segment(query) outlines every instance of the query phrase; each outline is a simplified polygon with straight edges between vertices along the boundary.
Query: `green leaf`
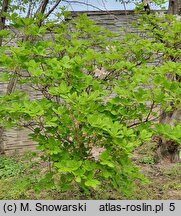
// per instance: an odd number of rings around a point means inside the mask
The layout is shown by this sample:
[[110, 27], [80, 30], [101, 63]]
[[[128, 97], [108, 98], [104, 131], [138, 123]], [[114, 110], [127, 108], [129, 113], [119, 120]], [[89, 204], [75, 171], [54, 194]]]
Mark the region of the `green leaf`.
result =
[[144, 129], [140, 131], [140, 138], [145, 141], [149, 141], [151, 139], [152, 135], [152, 133]]
[[75, 181], [79, 183], [81, 182], [81, 177], [79, 176], [77, 177], [76, 177]]
[[104, 160], [105, 161], [101, 161], [100, 164], [105, 165], [106, 165], [111, 168], [114, 168], [115, 166], [113, 162], [108, 161]]
[[2, 30], [1, 29], [0, 34], [1, 37], [5, 37], [9, 35], [9, 31], [7, 30]]
[[59, 172], [64, 172], [62, 173], [67, 172], [72, 172], [80, 168], [80, 167], [82, 163], [82, 161], [70, 160], [63, 160], [60, 162], [55, 163], [55, 166], [58, 168]]
[[88, 171], [94, 170], [96, 166], [94, 162], [86, 160], [83, 165], [84, 169]]
[[86, 186], [91, 187], [95, 189], [96, 189], [99, 184], [100, 186], [100, 181], [99, 181], [95, 179], [91, 179], [85, 182], [85, 184]]

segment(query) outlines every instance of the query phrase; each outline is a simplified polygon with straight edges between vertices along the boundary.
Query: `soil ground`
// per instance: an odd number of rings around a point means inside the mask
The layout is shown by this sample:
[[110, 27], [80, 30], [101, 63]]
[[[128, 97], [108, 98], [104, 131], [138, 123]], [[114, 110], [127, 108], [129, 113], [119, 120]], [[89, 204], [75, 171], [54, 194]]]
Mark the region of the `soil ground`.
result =
[[[45, 185], [44, 189], [40, 189], [37, 183], [42, 175], [46, 173], [49, 170], [48, 163], [42, 161], [36, 157], [32, 157], [32, 154], [30, 153], [19, 158], [15, 157], [15, 160], [20, 162], [21, 165], [15, 166], [14, 162], [7, 162], [13, 160], [9, 157], [6, 162], [8, 168], [4, 172], [0, 165], [0, 199], [48, 199], [53, 200], [60, 199], [91, 199], [118, 200], [124, 199], [141, 200], [181, 200], [181, 161], [178, 163], [171, 163], [168, 161], [163, 161], [159, 163], [154, 163], [154, 144], [149, 144], [139, 147], [134, 153], [133, 159], [136, 164], [148, 179], [149, 183], [143, 185], [137, 182], [137, 187], [133, 194], [129, 195], [126, 197], [114, 190], [108, 187], [105, 187], [106, 189], [97, 192], [93, 191], [88, 193], [83, 193], [76, 187], [72, 190], [63, 193], [58, 190], [54, 186], [47, 182], [41, 182]], [[10, 176], [14, 172], [19, 172], [14, 175]]]

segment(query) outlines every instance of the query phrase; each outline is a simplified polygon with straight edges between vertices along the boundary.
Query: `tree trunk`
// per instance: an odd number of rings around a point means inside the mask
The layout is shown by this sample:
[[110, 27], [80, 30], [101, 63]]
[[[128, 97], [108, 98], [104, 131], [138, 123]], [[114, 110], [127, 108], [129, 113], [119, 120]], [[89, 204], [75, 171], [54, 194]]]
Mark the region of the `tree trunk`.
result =
[[[2, 4], [2, 8], [0, 12], [0, 31], [4, 29], [5, 25], [5, 21], [6, 19], [4, 15], [2, 14], [5, 12], [7, 12], [9, 4], [9, 0], [3, 0]], [[3, 153], [4, 150], [3, 145], [3, 138], [4, 128], [2, 127], [0, 127], [0, 153]], [[2, 46], [3, 37], [1, 35], [0, 38], [0, 46]]]
[[177, 15], [175, 14], [181, 15], [181, 0], [169, 0], [169, 4], [168, 13], [170, 14]]
[[[157, 159], [157, 161], [166, 160], [170, 162], [178, 162], [179, 160], [179, 145], [176, 141], [172, 140], [169, 140], [162, 137], [159, 137], [158, 144], [158, 148], [156, 157]], [[160, 123], [163, 124], [168, 124], [172, 126], [174, 126], [174, 122], [177, 121], [181, 123], [181, 110], [177, 109], [173, 109], [173, 111], [168, 113], [163, 112], [160, 119]]]
[[[4, 0], [2, 4], [2, 8], [0, 12], [0, 31], [4, 29], [5, 25], [5, 21], [6, 19], [4, 15], [2, 14], [5, 12], [7, 12], [9, 4], [9, 0]], [[2, 46], [2, 39], [3, 39], [1, 35], [0, 40], [0, 46]]]
[[[159, 140], [158, 144], [157, 159], [160, 160], [164, 160], [166, 159], [171, 162], [177, 162], [180, 160], [179, 157], [179, 145], [176, 141], [165, 139], [162, 137], [160, 137]], [[181, 110], [173, 107], [173, 111], [168, 113], [167, 113], [163, 111], [160, 119], [160, 123], [164, 124], [168, 124], [172, 126], [174, 126], [174, 122], [177, 121], [180, 123], [181, 123]], [[177, 15], [181, 15], [181, 0], [169, 0], [169, 6], [168, 13], [170, 14]], [[175, 79], [179, 82], [181, 81], [181, 77], [178, 75], [176, 75]], [[177, 47], [178, 49], [180, 48], [178, 47]], [[180, 61], [180, 60], [181, 59], [177, 60]]]

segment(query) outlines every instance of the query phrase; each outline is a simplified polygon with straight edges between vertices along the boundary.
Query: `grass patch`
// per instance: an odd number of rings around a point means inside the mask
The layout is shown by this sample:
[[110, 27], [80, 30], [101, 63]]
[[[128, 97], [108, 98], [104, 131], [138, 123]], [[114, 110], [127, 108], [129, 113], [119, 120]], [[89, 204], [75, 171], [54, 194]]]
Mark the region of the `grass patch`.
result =
[[16, 160], [14, 159], [16, 158], [12, 158], [4, 156], [0, 156], [0, 179], [8, 178], [10, 177], [19, 176], [25, 169], [25, 168], [24, 164], [21, 163]]
[[143, 152], [137, 152], [137, 156], [136, 162], [142, 172], [149, 179], [149, 183], [143, 185], [138, 182], [136, 184], [137, 186], [132, 194], [127, 195], [127, 197], [123, 196], [120, 192], [113, 189], [105, 182], [102, 183], [102, 187], [97, 191], [93, 190], [81, 191], [76, 185], [73, 185], [72, 189], [64, 192], [60, 189], [59, 174], [52, 176], [56, 183], [52, 185], [51, 178], [48, 180], [47, 175], [49, 175], [49, 163], [42, 161], [40, 156], [31, 153], [27, 153], [21, 157], [16, 158], [14, 157], [0, 157], [0, 171], [1, 175], [0, 180], [0, 200], [11, 199], [17, 200], [20, 199], [25, 199], [35, 200], [39, 199], [46, 200], [65, 200], [69, 199], [70, 200], [74, 199], [78, 200], [83, 199], [92, 200], [90, 199], [101, 200], [116, 200], [129, 199], [136, 200], [143, 199], [147, 200], [158, 199], [181, 199], [181, 184], [180, 180], [181, 176], [181, 164], [154, 164], [152, 160], [152, 155], [149, 157], [147, 153], [143, 158]]

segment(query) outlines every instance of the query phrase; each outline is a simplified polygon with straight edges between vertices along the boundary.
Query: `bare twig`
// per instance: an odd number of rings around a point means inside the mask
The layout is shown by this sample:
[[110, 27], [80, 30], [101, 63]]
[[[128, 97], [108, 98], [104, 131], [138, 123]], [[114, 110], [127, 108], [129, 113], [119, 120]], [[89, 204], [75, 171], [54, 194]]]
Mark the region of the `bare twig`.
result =
[[27, 16], [25, 17], [30, 18], [32, 13], [31, 14], [32, 8], [32, 4], [33, 4], [32, 0], [29, 0], [29, 5], [27, 15]]
[[149, 121], [148, 120], [154, 107], [155, 102], [153, 100], [153, 103], [152, 103], [148, 114], [145, 121]]
[[[143, 120], [145, 121], [136, 122], [132, 124], [127, 126], [129, 128], [131, 128], [141, 124], [142, 123], [146, 123], [147, 121], [148, 120]], [[150, 119], [150, 121], [154, 121], [159, 119], [160, 116], [156, 117], [152, 119]]]
[[78, 1], [71, 0], [73, 1], [69, 0], [71, 1], [67, 0], [62, 0], [62, 2], [66, 2], [70, 4], [73, 3], [81, 4], [85, 5], [90, 6], [98, 10], [103, 11], [103, 10], [98, 7], [97, 7], [92, 4]]
[[39, 12], [42, 14], [44, 14], [44, 13], [49, 2], [49, 0], [44, 0], [42, 3], [42, 5]]
[[40, 4], [35, 14], [40, 13], [44, 14], [45, 11], [48, 3], [49, 3], [49, 0], [43, 0]]
[[45, 16], [46, 18], [55, 10], [62, 0], [57, 0], [57, 1], [53, 7], [52, 5], [52, 8], [47, 12]]

